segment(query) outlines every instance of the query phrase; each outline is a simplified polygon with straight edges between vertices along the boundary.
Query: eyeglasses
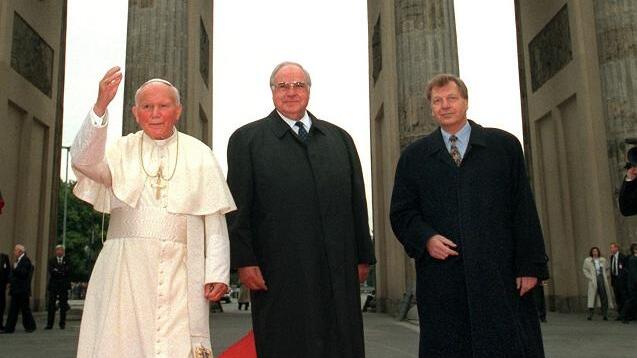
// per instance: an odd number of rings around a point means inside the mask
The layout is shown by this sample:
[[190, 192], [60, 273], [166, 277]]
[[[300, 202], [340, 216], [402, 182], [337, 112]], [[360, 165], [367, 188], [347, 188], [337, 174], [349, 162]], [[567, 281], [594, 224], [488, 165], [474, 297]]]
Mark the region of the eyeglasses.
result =
[[307, 83], [302, 81], [297, 81], [295, 82], [280, 82], [274, 85], [273, 87], [277, 90], [281, 90], [299, 89], [303, 89], [307, 87]]

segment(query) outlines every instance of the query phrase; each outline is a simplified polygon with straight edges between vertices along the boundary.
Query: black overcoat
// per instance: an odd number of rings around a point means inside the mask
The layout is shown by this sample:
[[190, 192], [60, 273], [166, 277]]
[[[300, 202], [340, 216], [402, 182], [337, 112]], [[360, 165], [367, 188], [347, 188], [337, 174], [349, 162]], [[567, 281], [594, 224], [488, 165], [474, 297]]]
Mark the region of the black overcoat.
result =
[[11, 271], [10, 278], [10, 289], [9, 291], [10, 295], [15, 297], [20, 296], [27, 296], [27, 297], [31, 295], [31, 284], [34, 268], [29, 258], [25, 254], [20, 260], [15, 268]]
[[632, 181], [623, 181], [621, 187], [618, 201], [621, 213], [625, 216], [631, 216], [637, 214], [637, 179]]
[[62, 263], [58, 263], [58, 259], [57, 256], [54, 256], [49, 259], [48, 264], [48, 273], [49, 275], [48, 290], [53, 292], [57, 292], [63, 290], [67, 290], [71, 288], [70, 275], [70, 264], [68, 260], [67, 256], [63, 256]]
[[[471, 131], [469, 143], [460, 167], [456, 166], [444, 144], [440, 129], [408, 146], [402, 154], [397, 167], [390, 212], [392, 228], [409, 256], [415, 259], [417, 275], [417, 297], [420, 325], [420, 357], [544, 357], [538, 318], [531, 293], [519, 298], [515, 280], [519, 276], [533, 276], [542, 280], [548, 278], [545, 250], [539, 221], [526, 174], [523, 155], [520, 144], [514, 136], [498, 129], [484, 128], [470, 121]], [[432, 258], [426, 250], [426, 240], [436, 234], [443, 235], [458, 244], [459, 256], [449, 258], [443, 261]]]
[[353, 141], [345, 131], [310, 114], [312, 124], [307, 143], [303, 142], [280, 117], [275, 110], [269, 116], [238, 129], [230, 138], [228, 148], [228, 184], [239, 210], [228, 215], [232, 264], [234, 268], [258, 265], [263, 273], [268, 291], [251, 292], [253, 324], [258, 356], [282, 358], [293, 357], [364, 357], [364, 347], [357, 264], [362, 263], [374, 264], [375, 260], [370, 235], [361, 166]]

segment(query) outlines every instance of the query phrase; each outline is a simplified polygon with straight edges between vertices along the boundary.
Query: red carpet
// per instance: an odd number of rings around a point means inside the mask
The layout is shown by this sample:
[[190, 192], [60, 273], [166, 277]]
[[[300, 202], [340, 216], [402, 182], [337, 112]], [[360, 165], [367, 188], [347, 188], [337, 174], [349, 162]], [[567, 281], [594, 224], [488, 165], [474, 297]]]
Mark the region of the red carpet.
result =
[[242, 338], [230, 347], [223, 353], [218, 358], [257, 358], [256, 352], [253, 332], [254, 331], [250, 330], [247, 335]]

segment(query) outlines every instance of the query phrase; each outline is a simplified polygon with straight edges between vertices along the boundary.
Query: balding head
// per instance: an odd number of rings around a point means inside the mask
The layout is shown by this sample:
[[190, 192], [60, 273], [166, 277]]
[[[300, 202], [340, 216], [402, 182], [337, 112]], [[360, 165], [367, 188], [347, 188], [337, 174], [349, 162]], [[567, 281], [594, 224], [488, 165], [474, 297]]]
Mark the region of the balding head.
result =
[[26, 250], [24, 246], [20, 244], [16, 244], [14, 248], [14, 254], [16, 258], [18, 258], [23, 254], [27, 251]]

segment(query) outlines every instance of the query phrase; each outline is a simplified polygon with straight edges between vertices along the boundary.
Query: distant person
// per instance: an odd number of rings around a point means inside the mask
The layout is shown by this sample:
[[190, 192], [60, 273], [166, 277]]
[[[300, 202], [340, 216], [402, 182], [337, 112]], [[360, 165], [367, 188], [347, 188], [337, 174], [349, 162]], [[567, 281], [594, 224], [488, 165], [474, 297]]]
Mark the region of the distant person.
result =
[[14, 254], [16, 261], [10, 275], [10, 284], [9, 293], [11, 297], [8, 315], [4, 330], [0, 333], [13, 333], [17, 322], [18, 314], [21, 313], [22, 317], [22, 323], [25, 330], [28, 334], [36, 330], [36, 326], [30, 306], [31, 288], [31, 283], [34, 270], [34, 267], [26, 254], [26, 250], [23, 245], [17, 244], [14, 249]]
[[[610, 271], [611, 285], [613, 290], [617, 311], [620, 315], [627, 295], [626, 290], [626, 263], [627, 257], [621, 253], [620, 246], [614, 242], [610, 246], [610, 250], [611, 254], [608, 261], [610, 262]], [[616, 320], [620, 320], [619, 316]]]
[[241, 310], [244, 306], [246, 311], [249, 309], [250, 303], [250, 290], [246, 285], [242, 284], [239, 288], [238, 303], [238, 310]]
[[370, 235], [364, 185], [361, 166], [353, 140], [346, 131], [328, 122], [319, 119], [306, 110], [310, 97], [311, 81], [309, 73], [298, 63], [285, 62], [276, 66], [271, 75], [269, 84], [275, 109], [266, 117], [237, 129], [228, 141], [228, 184], [236, 200], [238, 211], [228, 215], [232, 264], [238, 270], [240, 282], [251, 290], [252, 315], [257, 354], [261, 358], [321, 357], [360, 358], [365, 357], [362, 316], [360, 310], [360, 283], [364, 282], [375, 259]]
[[634, 319], [637, 312], [637, 243], [633, 243], [630, 247], [630, 254], [627, 260], [627, 291], [628, 295], [620, 315], [622, 322], [627, 324], [632, 319]]
[[107, 109], [116, 94], [123, 76], [119, 66], [108, 70], [98, 84], [97, 99], [87, 116], [71, 148], [72, 166], [78, 179], [73, 191], [77, 197], [91, 204], [97, 211], [110, 214], [108, 233], [92, 272], [84, 305], [78, 345], [78, 357], [196, 357], [212, 355], [209, 327], [209, 301], [217, 301], [227, 292], [229, 279], [229, 247], [225, 213], [234, 209], [234, 203], [210, 147], [195, 138], [180, 132], [175, 127], [182, 111], [179, 90], [168, 81], [161, 79], [151, 79], [140, 85], [134, 96], [135, 103], [131, 110], [141, 130], [119, 138], [107, 149], [106, 145], [109, 120]]
[[7, 293], [6, 290], [9, 280], [11, 270], [11, 266], [8, 254], [0, 253], [0, 330], [4, 330], [4, 316], [6, 305], [6, 297]]
[[391, 202], [390, 216], [392, 228], [408, 255], [416, 261], [416, 294], [420, 326], [420, 357], [545, 357], [538, 316], [531, 292], [538, 282], [548, 278], [547, 259], [539, 219], [529, 184], [522, 148], [515, 136], [499, 129], [483, 127], [467, 119], [468, 91], [463, 81], [454, 75], [440, 74], [431, 79], [426, 88], [426, 96], [439, 129], [405, 147], [398, 162]]
[[601, 311], [604, 320], [608, 320], [608, 310], [613, 307], [612, 303], [609, 299], [610, 290], [609, 287], [609, 276], [610, 270], [604, 257], [602, 257], [599, 247], [592, 247], [589, 252], [589, 256], [584, 260], [583, 267], [583, 272], [588, 282], [587, 300], [588, 314], [587, 320], [592, 320], [595, 306], [601, 303]]
[[626, 174], [620, 189], [619, 200], [619, 205], [621, 213], [625, 216], [637, 215], [637, 179], [637, 154], [637, 147], [633, 147], [627, 152]]
[[65, 249], [63, 245], [56, 245], [55, 250], [55, 256], [49, 259], [48, 266], [48, 275], [49, 277], [47, 291], [48, 295], [47, 310], [48, 312], [46, 329], [52, 329], [54, 322], [56, 306], [60, 308], [60, 316], [59, 325], [60, 329], [65, 329], [66, 317], [66, 313], [70, 308], [68, 301], [68, 292], [70, 288], [70, 264], [65, 254]]

